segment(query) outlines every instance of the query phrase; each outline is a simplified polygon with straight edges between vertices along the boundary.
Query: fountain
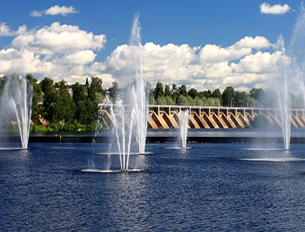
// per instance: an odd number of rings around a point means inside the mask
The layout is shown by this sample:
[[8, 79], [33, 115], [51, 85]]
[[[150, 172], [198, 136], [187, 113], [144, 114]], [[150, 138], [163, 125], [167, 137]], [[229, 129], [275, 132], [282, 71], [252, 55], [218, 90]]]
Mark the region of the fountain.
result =
[[28, 142], [30, 130], [30, 125], [32, 109], [32, 100], [33, 88], [27, 79], [19, 77], [17, 74], [6, 76], [5, 81], [4, 87], [1, 98], [1, 106], [2, 116], [6, 117], [6, 118], [17, 122], [18, 127], [21, 141], [22, 149], [28, 149]]
[[113, 118], [113, 129], [120, 159], [121, 170], [125, 171], [129, 170], [129, 158], [131, 151], [132, 145], [136, 145], [136, 152], [143, 155], [145, 152], [147, 127], [148, 107], [147, 101], [148, 102], [147, 96], [145, 88], [145, 83], [142, 76], [143, 71], [142, 60], [142, 49], [140, 31], [139, 15], [135, 15], [133, 22], [129, 46], [131, 51], [131, 59], [132, 57], [129, 73], [129, 84], [125, 87], [123, 96], [124, 102], [122, 99], [118, 98], [115, 103], [110, 105], [110, 112]]
[[[289, 71], [290, 70], [285, 68], [285, 65], [280, 62], [282, 61], [279, 61], [279, 70], [280, 75], [278, 79], [278, 82], [276, 86], [278, 87], [277, 92], [278, 105], [279, 109], [281, 124], [282, 134], [283, 138], [284, 150], [289, 150], [290, 148], [291, 123], [291, 107], [290, 88], [290, 84], [288, 81]], [[280, 51], [283, 54], [285, 54], [284, 42], [282, 37], [280, 36], [277, 43]]]
[[133, 65], [134, 69], [131, 73], [131, 76], [133, 84], [131, 87], [131, 92], [127, 91], [130, 93], [129, 99], [131, 99], [131, 103], [134, 113], [135, 119], [134, 119], [136, 123], [134, 124], [138, 146], [139, 153], [145, 154], [146, 139], [147, 131], [148, 105], [148, 97], [147, 92], [145, 88], [145, 83], [143, 79], [143, 70], [142, 53], [141, 36], [141, 32], [140, 34], [141, 29], [139, 21], [139, 17], [137, 14], [134, 18], [131, 34], [130, 41], [130, 46], [132, 50]]
[[107, 154], [119, 155], [120, 166], [120, 170], [107, 170], [87, 169], [81, 171], [83, 172], [100, 172], [104, 173], [123, 172], [138, 172], [142, 169], [131, 169], [129, 164], [130, 162], [130, 155], [135, 153], [140, 154], [145, 154], [147, 128], [148, 106], [148, 99], [145, 87], [145, 83], [142, 76], [143, 71], [142, 60], [142, 49], [140, 31], [139, 15], [135, 15], [132, 28], [129, 47], [131, 54], [130, 64], [128, 72], [129, 78], [125, 87], [121, 94], [113, 103], [107, 98], [105, 99], [104, 104], [109, 107], [110, 113], [113, 119], [112, 122], [112, 137], [110, 147], [117, 150], [115, 151], [111, 151]]
[[[303, 4], [301, 4], [300, 13], [297, 17], [292, 36], [291, 40], [286, 53], [290, 58], [290, 63], [289, 67], [280, 61], [279, 64], [279, 70], [281, 74], [280, 82], [277, 84], [279, 88], [278, 95], [280, 113], [280, 117], [282, 122], [282, 130], [284, 146], [285, 151], [290, 149], [291, 125], [291, 93], [303, 95], [304, 105], [305, 106], [304, 72], [305, 70], [305, 55], [304, 51], [305, 25], [305, 9]], [[279, 50], [285, 55], [285, 50], [284, 45], [283, 38], [280, 36], [278, 43]]]
[[180, 133], [182, 149], [187, 149], [187, 137], [188, 129], [189, 115], [189, 111], [187, 110], [185, 111], [180, 111], [179, 114], [179, 121]]
[[282, 97], [278, 97], [279, 103], [280, 112], [280, 116], [282, 124], [282, 134], [283, 138], [284, 150], [289, 150], [290, 148], [291, 127], [291, 102], [288, 84], [287, 81], [287, 73], [284, 73], [284, 76], [282, 86], [279, 86], [279, 93], [278, 95]]
[[[290, 149], [291, 127], [291, 116], [292, 118], [291, 109], [291, 94], [302, 95], [305, 103], [304, 79], [305, 63], [304, 43], [305, 33], [305, 9], [303, 3], [300, 9], [300, 13], [296, 20], [291, 40], [287, 49], [285, 49], [283, 37], [281, 35], [277, 42], [277, 48], [281, 55], [281, 59], [278, 60], [276, 74], [275, 72], [276, 82], [271, 86], [277, 86], [277, 103], [279, 111], [280, 120], [282, 125], [281, 129], [282, 133], [284, 150], [279, 153], [270, 157], [248, 158], [243, 158], [240, 160], [255, 161], [286, 162], [303, 161], [305, 159], [291, 157]], [[268, 154], [269, 157], [272, 154]]]

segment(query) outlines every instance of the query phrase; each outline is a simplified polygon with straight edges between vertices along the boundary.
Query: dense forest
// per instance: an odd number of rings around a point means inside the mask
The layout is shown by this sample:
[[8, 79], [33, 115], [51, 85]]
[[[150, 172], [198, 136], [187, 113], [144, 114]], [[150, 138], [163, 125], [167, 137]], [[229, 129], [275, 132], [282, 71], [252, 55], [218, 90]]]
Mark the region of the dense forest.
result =
[[[66, 81], [55, 82], [51, 79], [46, 77], [40, 82], [30, 74], [25, 76], [33, 86], [32, 119], [32, 132], [85, 131], [94, 131], [98, 117], [98, 104], [103, 102], [107, 94], [112, 101], [119, 96], [120, 92], [124, 92], [120, 87], [117, 82], [113, 82], [112, 87], [104, 90], [102, 80], [96, 77], [90, 78], [90, 83], [87, 77], [85, 85], [77, 82], [72, 85], [68, 85]], [[232, 86], [226, 87], [222, 93], [219, 89], [199, 91], [193, 88], [187, 90], [186, 85], [177, 86], [176, 84], [171, 85], [165, 85], [159, 82], [152, 89], [148, 84], [147, 89], [149, 93], [149, 104], [162, 105], [185, 105], [208, 106], [256, 107], [274, 107], [274, 103], [275, 95], [260, 88], [253, 88], [248, 92], [235, 90]], [[292, 107], [296, 108], [300, 107], [299, 98], [292, 96]], [[0, 92], [4, 87], [6, 76], [0, 79]]]

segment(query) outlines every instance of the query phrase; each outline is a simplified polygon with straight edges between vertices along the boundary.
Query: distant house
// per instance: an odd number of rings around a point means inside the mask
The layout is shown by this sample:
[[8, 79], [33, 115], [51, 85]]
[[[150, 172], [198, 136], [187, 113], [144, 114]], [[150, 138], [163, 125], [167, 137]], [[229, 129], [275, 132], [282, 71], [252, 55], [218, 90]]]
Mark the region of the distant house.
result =
[[[71, 87], [66, 89], [72, 97], [73, 93], [73, 89]], [[55, 88], [56, 91], [60, 91], [60, 88]]]

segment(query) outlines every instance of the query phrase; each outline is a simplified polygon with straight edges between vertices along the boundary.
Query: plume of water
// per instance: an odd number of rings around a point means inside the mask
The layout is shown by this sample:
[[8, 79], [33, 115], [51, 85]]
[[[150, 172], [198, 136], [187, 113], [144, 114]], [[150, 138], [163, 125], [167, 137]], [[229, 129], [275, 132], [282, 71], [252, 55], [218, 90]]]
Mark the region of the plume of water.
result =
[[148, 99], [147, 94], [145, 88], [145, 83], [143, 79], [143, 66], [142, 55], [141, 34], [141, 29], [138, 14], [134, 18], [131, 32], [130, 41], [130, 45], [132, 57], [132, 64], [131, 77], [132, 81], [131, 90], [127, 92], [130, 93], [129, 99], [131, 99], [131, 107], [133, 108], [135, 120], [134, 130], [136, 134], [136, 139], [138, 146], [139, 153], [145, 153], [147, 129], [148, 105]]
[[291, 67], [292, 65], [291, 71], [293, 71], [294, 82], [297, 85], [293, 86], [294, 92], [299, 92], [303, 99], [303, 106], [305, 106], [305, 90], [304, 86], [305, 82], [305, 51], [304, 53], [305, 47], [304, 41], [305, 35], [305, 8], [303, 3], [302, 3], [300, 8], [300, 12], [297, 17], [294, 27], [292, 37], [289, 45], [288, 52], [288, 53], [291, 58]]
[[289, 150], [290, 148], [291, 122], [291, 100], [289, 90], [288, 79], [287, 81], [288, 77], [287, 73], [283, 73], [283, 78], [282, 83], [279, 87], [278, 95], [280, 114], [280, 116], [282, 124], [282, 131], [284, 147], [285, 150]]
[[[290, 147], [291, 124], [291, 106], [290, 85], [288, 79], [290, 75], [289, 68], [287, 69], [285, 65], [286, 60], [281, 60], [280, 58], [278, 66], [280, 67], [278, 71], [277, 69], [278, 74], [279, 74], [277, 78], [278, 82], [276, 86], [278, 87], [277, 90], [277, 96], [280, 116], [282, 127], [281, 126], [282, 132], [284, 149], [289, 151]], [[285, 50], [284, 41], [282, 37], [283, 36], [280, 36], [277, 42], [277, 47], [279, 51], [283, 56], [284, 58]]]
[[131, 31], [130, 42], [128, 47], [130, 56], [128, 68], [126, 71], [128, 78], [123, 80], [125, 85], [122, 92], [111, 102], [107, 96], [103, 104], [103, 105], [108, 107], [112, 120], [112, 124], [111, 128], [112, 134], [111, 140], [109, 146], [111, 152], [118, 152], [119, 154], [121, 170], [126, 171], [129, 169], [129, 157], [131, 150], [141, 153], [145, 153], [147, 128], [148, 108], [148, 96], [146, 92], [145, 83], [143, 79], [142, 50], [140, 31], [141, 31], [138, 14], [133, 18], [133, 25]]
[[8, 75], [6, 79], [3, 91], [1, 108], [8, 115], [12, 115], [13, 114], [18, 126], [21, 143], [23, 149], [26, 149], [28, 146], [28, 142], [30, 130], [30, 125], [32, 110], [32, 102], [33, 88], [27, 79], [19, 77], [18, 75]]
[[179, 119], [180, 117], [179, 124], [180, 130], [181, 144], [183, 149], [186, 149], [187, 137], [188, 130], [189, 116], [189, 111], [187, 110], [185, 111], [180, 111], [179, 114]]
[[[125, 111], [129, 109], [126, 106], [125, 108], [121, 99], [117, 99], [119, 100], [116, 100], [115, 104], [110, 104], [110, 113], [112, 116], [112, 129], [115, 136], [117, 147], [119, 154], [120, 164], [121, 170], [125, 171], [128, 170], [129, 166], [129, 159], [132, 137], [132, 131], [133, 127], [132, 126], [134, 123], [134, 108], [131, 108], [131, 112], [127, 112]], [[129, 127], [126, 122], [130, 122]]]
[[[295, 23], [293, 32], [291, 40], [289, 45], [287, 51], [285, 51], [284, 41], [281, 35], [277, 43], [279, 51], [283, 54], [285, 54], [279, 62], [279, 70], [280, 74], [279, 83], [277, 83], [278, 89], [278, 97], [280, 113], [280, 117], [282, 122], [282, 129], [284, 145], [285, 150], [290, 150], [291, 124], [291, 94], [299, 95], [303, 96], [304, 102], [305, 103], [304, 73], [305, 69], [305, 52], [304, 54], [305, 46], [304, 42], [305, 34], [305, 9], [303, 4], [301, 4], [300, 11], [298, 15]], [[284, 64], [290, 63], [288, 67]], [[287, 59], [287, 58], [289, 57], [289, 63]]]

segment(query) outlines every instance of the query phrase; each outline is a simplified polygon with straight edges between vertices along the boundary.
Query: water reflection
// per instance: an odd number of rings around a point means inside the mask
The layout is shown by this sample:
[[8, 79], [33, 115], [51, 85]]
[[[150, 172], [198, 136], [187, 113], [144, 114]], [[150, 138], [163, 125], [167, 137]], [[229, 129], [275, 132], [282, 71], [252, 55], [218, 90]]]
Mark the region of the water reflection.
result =
[[[147, 149], [154, 154], [131, 156], [134, 163], [147, 171], [138, 173], [92, 174], [83, 174], [76, 172], [86, 164], [92, 153], [86, 144], [74, 144], [75, 149], [64, 149], [67, 145], [59, 144], [63, 149], [54, 149], [52, 144], [30, 144], [35, 149], [23, 151], [0, 151], [0, 231], [12, 230], [16, 231], [24, 229], [30, 231], [40, 230], [113, 231], [162, 231], [167, 229], [188, 231], [197, 230], [202, 231], [225, 230], [238, 231], [253, 230], [257, 231], [276, 230], [298, 231], [304, 228], [301, 218], [305, 217], [305, 201], [302, 197], [305, 191], [304, 178], [305, 162], [251, 162], [232, 159], [238, 157], [269, 157], [283, 156], [301, 159], [305, 159], [304, 144], [292, 145], [290, 153], [279, 151], [246, 151], [247, 144], [188, 144], [193, 148], [185, 151], [164, 149], [172, 144], [148, 144]], [[107, 167], [108, 155], [95, 155], [95, 163], [100, 167]]]

